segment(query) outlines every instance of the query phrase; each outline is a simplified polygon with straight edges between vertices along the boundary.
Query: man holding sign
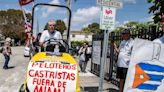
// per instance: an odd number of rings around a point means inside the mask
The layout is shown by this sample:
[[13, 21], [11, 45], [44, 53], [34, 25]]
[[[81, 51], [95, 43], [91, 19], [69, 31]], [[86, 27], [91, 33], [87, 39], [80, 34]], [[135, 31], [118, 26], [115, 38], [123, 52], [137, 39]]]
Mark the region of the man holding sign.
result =
[[[151, 41], [140, 39], [135, 39], [132, 53], [131, 58], [131, 62], [129, 66], [129, 68], [126, 79], [124, 90], [124, 92], [163, 92], [164, 88], [164, 56], [163, 58], [164, 52], [164, 44], [163, 46], [164, 40], [164, 36], [161, 37], [156, 39], [153, 42]], [[162, 18], [162, 28], [164, 32], [164, 15]]]

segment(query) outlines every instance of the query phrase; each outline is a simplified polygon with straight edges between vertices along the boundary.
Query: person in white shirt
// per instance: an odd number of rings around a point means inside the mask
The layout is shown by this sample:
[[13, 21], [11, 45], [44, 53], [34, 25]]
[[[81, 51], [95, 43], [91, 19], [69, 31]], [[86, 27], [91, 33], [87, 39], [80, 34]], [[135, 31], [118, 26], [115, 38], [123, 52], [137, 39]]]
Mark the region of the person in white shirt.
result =
[[86, 43], [83, 43], [83, 45], [79, 50], [78, 52], [80, 56], [79, 59], [79, 64], [81, 71], [82, 72], [86, 73], [86, 69], [87, 65], [88, 62], [90, 57], [89, 56], [90, 52], [91, 53], [89, 46], [88, 48], [88, 43], [84, 42]]
[[[159, 38], [158, 38], [153, 41], [154, 42], [162, 44], [164, 44], [164, 36], [163, 36]], [[162, 29], [164, 33], [164, 14], [162, 17]]]
[[131, 38], [130, 37], [130, 30], [127, 29], [123, 30], [122, 35], [123, 40], [122, 40], [120, 45], [118, 49], [115, 43], [114, 46], [114, 48], [118, 54], [118, 58], [117, 65], [118, 66], [117, 69], [117, 75], [116, 77], [120, 79], [120, 92], [123, 92], [123, 89], [125, 81], [128, 68], [130, 62], [131, 52], [132, 54], [132, 49], [134, 42], [135, 41]]
[[58, 41], [62, 43], [62, 42], [61, 38], [62, 40], [62, 36], [60, 32], [56, 30], [55, 31], [55, 26], [56, 22], [54, 20], [50, 20], [49, 22], [48, 20], [48, 30], [44, 30], [40, 38], [39, 43], [41, 47], [45, 47], [44, 42], [52, 38], [58, 40], [60, 40]]

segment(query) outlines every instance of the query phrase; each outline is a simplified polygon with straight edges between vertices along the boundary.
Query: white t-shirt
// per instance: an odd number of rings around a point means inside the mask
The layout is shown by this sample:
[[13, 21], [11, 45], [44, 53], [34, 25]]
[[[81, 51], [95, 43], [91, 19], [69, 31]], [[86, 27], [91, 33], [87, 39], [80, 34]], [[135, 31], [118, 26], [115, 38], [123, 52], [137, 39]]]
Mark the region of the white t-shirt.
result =
[[153, 41], [154, 42], [162, 44], [164, 44], [164, 36], [163, 36], [159, 38], [158, 38]]
[[[44, 42], [50, 39], [51, 38], [58, 39], [62, 39], [61, 33], [57, 31], [56, 31], [52, 34], [47, 31], [49, 30], [45, 30], [45, 32], [44, 30], [40, 38], [39, 42]], [[60, 42], [62, 42], [61, 40]]]
[[120, 51], [118, 56], [118, 60], [117, 63], [118, 67], [121, 67], [128, 68], [129, 64], [132, 51], [133, 43], [134, 45], [134, 41], [131, 37], [130, 39], [126, 41], [126, 40], [121, 41], [120, 48], [119, 46]]
[[[78, 52], [80, 55], [81, 52], [85, 53], [86, 48], [83, 47], [82, 46]], [[90, 54], [91, 52], [90, 47], [87, 47], [87, 49], [86, 54]]]

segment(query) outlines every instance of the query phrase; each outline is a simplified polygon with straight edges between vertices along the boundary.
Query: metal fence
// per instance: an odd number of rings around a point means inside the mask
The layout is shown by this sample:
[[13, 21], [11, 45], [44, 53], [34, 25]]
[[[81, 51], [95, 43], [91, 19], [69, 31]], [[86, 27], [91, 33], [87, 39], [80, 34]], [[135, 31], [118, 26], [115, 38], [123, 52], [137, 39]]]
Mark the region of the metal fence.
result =
[[[116, 64], [117, 60], [117, 56], [114, 50], [113, 44], [112, 46], [111, 43], [114, 42], [118, 45], [119, 45], [122, 39], [121, 34], [121, 32], [112, 32], [111, 34], [110, 32], [109, 41], [108, 49], [107, 62], [106, 60], [104, 68], [105, 74], [105, 79], [112, 82], [114, 84], [118, 86], [119, 82], [119, 81], [116, 77], [116, 72], [117, 66]], [[101, 62], [100, 60], [102, 56], [103, 35], [93, 35], [92, 49], [92, 53], [91, 68], [91, 72], [99, 76], [100, 72], [100, 66]], [[156, 27], [156, 26], [152, 26], [147, 29], [140, 29], [133, 31], [133, 29], [131, 29], [131, 37], [134, 38], [140, 38], [144, 39], [151, 40], [151, 41], [159, 37], [163, 36], [163, 31]]]

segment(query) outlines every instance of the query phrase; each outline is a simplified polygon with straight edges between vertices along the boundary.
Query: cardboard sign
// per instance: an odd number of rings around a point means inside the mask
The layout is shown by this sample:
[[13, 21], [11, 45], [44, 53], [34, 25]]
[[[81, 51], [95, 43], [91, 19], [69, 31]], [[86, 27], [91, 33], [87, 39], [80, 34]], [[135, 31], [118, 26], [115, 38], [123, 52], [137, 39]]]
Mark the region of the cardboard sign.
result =
[[164, 45], [160, 44], [145, 40], [139, 39], [135, 39], [134, 45], [133, 49], [130, 63], [126, 79], [124, 90], [124, 92], [163, 92], [164, 88]]
[[76, 79], [77, 73], [77, 65], [75, 64], [64, 64], [60, 62], [54, 61], [56, 62], [30, 62], [28, 68], [27, 77], [28, 75], [27, 82], [27, 86], [30, 91], [31, 92], [76, 92], [76, 83], [77, 77]]

